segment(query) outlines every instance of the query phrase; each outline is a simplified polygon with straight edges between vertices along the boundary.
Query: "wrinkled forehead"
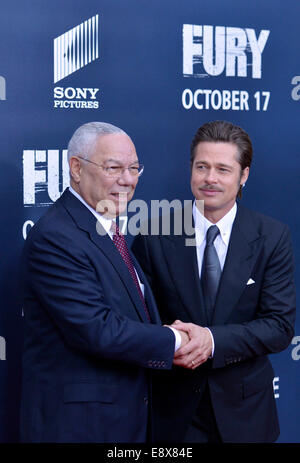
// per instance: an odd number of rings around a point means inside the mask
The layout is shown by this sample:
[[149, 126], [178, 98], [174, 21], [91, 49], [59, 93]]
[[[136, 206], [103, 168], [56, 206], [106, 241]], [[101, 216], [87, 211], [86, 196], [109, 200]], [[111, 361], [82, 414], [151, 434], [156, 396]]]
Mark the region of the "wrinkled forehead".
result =
[[239, 151], [238, 146], [232, 143], [226, 142], [208, 142], [201, 142], [195, 147], [194, 156], [194, 162], [198, 162], [202, 161], [216, 163], [214, 162], [227, 164], [229, 163], [233, 164], [240, 163], [240, 155]]
[[98, 137], [92, 149], [90, 158], [96, 160], [108, 161], [108, 160], [117, 162], [121, 164], [126, 163], [130, 164], [138, 161], [138, 158], [135, 147], [130, 137], [123, 133], [118, 133], [116, 134], [108, 134]]

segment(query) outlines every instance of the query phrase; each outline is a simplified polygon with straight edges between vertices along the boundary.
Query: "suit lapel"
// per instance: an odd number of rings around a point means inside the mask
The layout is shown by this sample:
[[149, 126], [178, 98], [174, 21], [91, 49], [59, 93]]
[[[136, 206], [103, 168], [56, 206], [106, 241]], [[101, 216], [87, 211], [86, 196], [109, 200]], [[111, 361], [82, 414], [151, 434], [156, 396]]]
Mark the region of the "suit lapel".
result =
[[250, 277], [260, 249], [264, 239], [258, 232], [250, 216], [249, 211], [245, 210], [242, 206], [238, 205], [237, 215], [232, 229], [229, 246], [220, 282], [212, 324], [224, 324], [228, 319], [232, 311], [235, 307], [242, 293], [246, 289], [247, 282]]
[[[264, 237], [259, 234], [256, 225], [253, 221], [251, 213], [242, 206], [238, 204], [238, 208], [236, 217], [232, 230], [229, 246], [217, 296], [213, 320], [212, 324], [222, 324], [226, 322], [245, 288], [250, 277], [263, 241]], [[163, 237], [163, 249], [172, 279], [191, 321], [202, 326], [208, 326], [208, 321], [206, 313], [198, 267], [196, 246], [186, 246], [186, 238], [192, 238], [184, 234], [182, 235], [172, 235], [168, 237]]]
[[143, 322], [149, 322], [145, 313], [145, 311], [140, 297], [138, 291], [126, 265], [123, 260], [119, 252], [111, 239], [107, 235], [101, 236], [95, 231], [89, 233], [92, 240], [99, 249], [104, 253], [107, 258], [111, 263], [115, 269], [124, 285], [132, 301], [139, 316]]
[[[143, 307], [143, 305], [134, 282], [119, 252], [110, 238], [96, 219], [92, 214], [73, 194], [66, 190], [61, 197], [64, 206], [73, 218], [79, 228], [85, 231], [89, 234], [90, 238], [97, 247], [106, 257], [109, 260], [119, 276], [127, 291], [134, 305], [136, 311], [140, 319], [144, 322], [149, 323]], [[98, 232], [102, 230], [103, 234]], [[100, 229], [97, 233], [98, 226]]]
[[150, 316], [152, 323], [157, 324], [161, 324], [161, 320], [159, 316], [159, 314], [153, 294], [149, 284], [137, 260], [134, 255], [130, 252], [134, 266], [139, 276], [141, 282], [144, 286], [144, 296]]

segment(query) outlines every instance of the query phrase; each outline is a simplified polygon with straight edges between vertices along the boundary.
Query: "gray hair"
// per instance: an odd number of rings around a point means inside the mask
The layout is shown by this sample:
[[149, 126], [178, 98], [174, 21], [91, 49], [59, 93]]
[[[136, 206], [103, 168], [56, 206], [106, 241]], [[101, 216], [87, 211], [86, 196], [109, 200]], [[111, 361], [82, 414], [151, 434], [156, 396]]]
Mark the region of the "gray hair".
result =
[[103, 136], [107, 134], [115, 134], [119, 133], [126, 134], [123, 130], [111, 124], [103, 122], [91, 122], [85, 124], [81, 126], [75, 131], [70, 140], [68, 146], [68, 160], [73, 156], [79, 155], [87, 159], [90, 157], [93, 147], [99, 137]]

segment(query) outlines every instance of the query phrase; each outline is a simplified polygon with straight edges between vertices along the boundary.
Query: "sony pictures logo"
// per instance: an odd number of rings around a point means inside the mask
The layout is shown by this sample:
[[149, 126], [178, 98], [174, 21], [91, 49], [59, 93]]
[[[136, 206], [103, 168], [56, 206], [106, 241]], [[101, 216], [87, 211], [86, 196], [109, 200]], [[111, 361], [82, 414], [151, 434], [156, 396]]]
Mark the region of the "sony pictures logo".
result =
[[[54, 49], [54, 84], [62, 80], [86, 66], [99, 58], [99, 16], [95, 15], [82, 23], [56, 38], [53, 43]], [[54, 89], [54, 108], [73, 109], [95, 109], [99, 108], [99, 101], [97, 100], [99, 88], [89, 87], [82, 88], [69, 86], [68, 87], [56, 86]]]

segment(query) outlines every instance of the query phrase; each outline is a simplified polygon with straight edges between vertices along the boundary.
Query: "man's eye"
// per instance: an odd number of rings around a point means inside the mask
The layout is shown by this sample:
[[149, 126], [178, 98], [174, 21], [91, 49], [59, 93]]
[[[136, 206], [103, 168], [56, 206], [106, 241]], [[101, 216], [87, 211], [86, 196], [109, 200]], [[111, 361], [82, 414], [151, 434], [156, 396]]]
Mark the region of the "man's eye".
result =
[[131, 166], [133, 167], [129, 167], [129, 171], [130, 173], [135, 175], [138, 174], [139, 171], [139, 167], [135, 166]]
[[107, 168], [106, 166], [106, 171], [109, 172], [114, 173], [119, 172], [122, 168], [119, 166], [108, 166]]

